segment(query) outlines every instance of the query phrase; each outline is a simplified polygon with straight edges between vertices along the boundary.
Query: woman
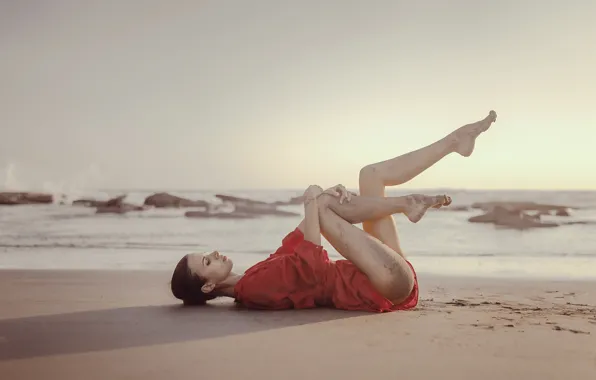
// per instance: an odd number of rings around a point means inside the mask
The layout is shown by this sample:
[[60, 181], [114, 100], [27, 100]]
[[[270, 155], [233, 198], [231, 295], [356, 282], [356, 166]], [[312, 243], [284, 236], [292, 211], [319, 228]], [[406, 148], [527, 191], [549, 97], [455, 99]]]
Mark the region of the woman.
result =
[[[462, 127], [440, 140], [423, 148], [389, 160], [369, 165], [361, 169], [359, 180], [360, 196], [348, 192], [343, 186], [339, 185], [324, 191], [319, 186], [310, 186], [304, 193], [305, 217], [299, 225], [283, 239], [281, 247], [265, 260], [248, 269], [243, 275], [232, 272], [233, 261], [216, 251], [206, 255], [196, 253], [187, 255], [181, 259], [174, 271], [171, 283], [172, 294], [186, 305], [201, 305], [216, 297], [229, 297], [249, 308], [270, 309], [311, 308], [319, 306], [335, 307], [339, 309], [381, 312], [414, 308], [418, 301], [418, 286], [416, 274], [400, 247], [393, 214], [402, 213], [412, 222], [417, 223], [429, 208], [450, 205], [451, 199], [445, 195], [431, 196], [415, 194], [402, 197], [385, 197], [385, 187], [402, 184], [412, 179], [453, 151], [465, 157], [472, 155], [476, 138], [496, 120], [496, 113], [492, 110], [485, 119]], [[330, 261], [321, 243], [321, 233], [346, 260]], [[363, 230], [352, 224], [363, 223]]]

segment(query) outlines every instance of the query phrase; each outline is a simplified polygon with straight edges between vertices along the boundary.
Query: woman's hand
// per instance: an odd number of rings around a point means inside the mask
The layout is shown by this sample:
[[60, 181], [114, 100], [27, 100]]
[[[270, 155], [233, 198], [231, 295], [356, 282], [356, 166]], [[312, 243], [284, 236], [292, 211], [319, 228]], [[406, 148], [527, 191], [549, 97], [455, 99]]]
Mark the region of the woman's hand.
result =
[[337, 185], [332, 187], [324, 191], [323, 193], [331, 195], [339, 198], [339, 202], [341, 205], [345, 201], [350, 202], [352, 196], [356, 196], [356, 194], [347, 190], [343, 185], [339, 184]]
[[305, 202], [308, 201], [316, 199], [317, 197], [323, 193], [323, 190], [320, 186], [316, 185], [310, 185], [305, 191], [303, 195], [305, 199]]

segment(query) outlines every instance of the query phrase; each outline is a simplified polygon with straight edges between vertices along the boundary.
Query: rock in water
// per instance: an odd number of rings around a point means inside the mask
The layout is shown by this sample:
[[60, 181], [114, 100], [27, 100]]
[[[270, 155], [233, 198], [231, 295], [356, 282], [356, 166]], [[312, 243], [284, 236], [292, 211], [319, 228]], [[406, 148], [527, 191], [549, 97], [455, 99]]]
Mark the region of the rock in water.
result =
[[474, 223], [491, 223], [500, 226], [522, 230], [524, 229], [537, 228], [556, 227], [560, 225], [556, 223], [552, 223], [540, 222], [540, 215], [528, 215], [518, 210], [513, 210], [500, 206], [495, 206], [493, 209], [482, 215], [475, 216], [468, 219], [469, 222]]
[[0, 205], [15, 205], [38, 204], [49, 204], [53, 203], [53, 196], [50, 194], [41, 193], [23, 192], [0, 192]]
[[194, 207], [209, 208], [210, 204], [208, 202], [201, 200], [194, 201], [189, 199], [179, 197], [166, 193], [157, 193], [150, 196], [145, 199], [144, 205], [148, 206], [152, 206], [158, 208], [173, 208], [190, 207]]

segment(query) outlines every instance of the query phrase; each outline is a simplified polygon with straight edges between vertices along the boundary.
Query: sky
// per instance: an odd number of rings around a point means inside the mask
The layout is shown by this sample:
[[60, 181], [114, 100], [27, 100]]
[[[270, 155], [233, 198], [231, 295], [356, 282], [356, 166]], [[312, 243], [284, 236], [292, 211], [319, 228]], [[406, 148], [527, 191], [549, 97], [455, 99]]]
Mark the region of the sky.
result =
[[452, 154], [404, 186], [411, 188], [526, 189], [596, 189], [596, 22], [596, 2], [582, 0], [556, 1], [464, 0], [426, 1], [270, 0], [170, 1], [140, 0], [114, 1], [0, 0], [0, 187], [21, 190], [88, 188], [201, 189], [307, 188], [308, 184], [357, 186], [359, 169], [364, 165], [391, 158], [434, 142], [458, 127], [485, 117], [492, 108], [498, 113], [497, 123], [477, 140], [475, 153], [467, 159]]

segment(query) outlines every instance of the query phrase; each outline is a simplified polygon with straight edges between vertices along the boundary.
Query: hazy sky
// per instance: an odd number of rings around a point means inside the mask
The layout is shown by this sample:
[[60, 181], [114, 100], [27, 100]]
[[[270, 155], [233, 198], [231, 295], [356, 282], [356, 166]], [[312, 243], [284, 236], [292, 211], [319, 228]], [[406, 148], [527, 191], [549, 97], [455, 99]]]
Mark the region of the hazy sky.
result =
[[497, 125], [479, 139], [474, 155], [467, 159], [452, 155], [407, 185], [413, 187], [500, 188], [596, 188], [596, 2], [587, 0], [565, 1], [395, 1], [300, 0], [236, 1], [108, 1], [0, 0], [0, 186], [38, 188], [57, 186], [73, 187], [178, 189], [183, 188], [303, 188], [312, 183], [328, 186], [339, 183], [355, 187], [360, 166], [401, 154], [432, 142], [459, 126], [485, 117], [491, 108], [499, 114]]

